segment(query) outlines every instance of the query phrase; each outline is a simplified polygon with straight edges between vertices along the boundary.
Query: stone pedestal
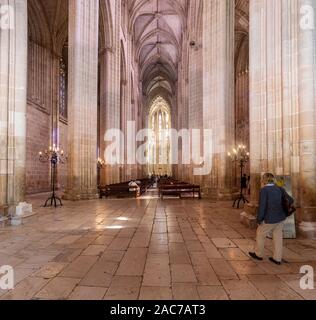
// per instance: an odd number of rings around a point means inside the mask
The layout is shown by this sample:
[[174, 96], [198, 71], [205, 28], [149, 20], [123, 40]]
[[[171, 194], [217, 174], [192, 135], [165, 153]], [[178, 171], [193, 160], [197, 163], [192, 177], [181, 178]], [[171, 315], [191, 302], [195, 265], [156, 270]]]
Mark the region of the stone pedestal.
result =
[[32, 205], [25, 202], [22, 202], [18, 204], [15, 209], [15, 213], [11, 215], [10, 220], [11, 221], [11, 225], [16, 226], [23, 224], [23, 220], [30, 217], [34, 215]]

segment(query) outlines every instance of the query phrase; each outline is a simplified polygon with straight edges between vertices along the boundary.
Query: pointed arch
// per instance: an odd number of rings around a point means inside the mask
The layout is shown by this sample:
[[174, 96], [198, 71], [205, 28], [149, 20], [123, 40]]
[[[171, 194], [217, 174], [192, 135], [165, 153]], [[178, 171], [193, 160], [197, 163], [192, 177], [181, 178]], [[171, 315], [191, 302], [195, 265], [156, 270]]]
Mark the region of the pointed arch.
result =
[[113, 18], [110, 5], [109, 0], [100, 0], [100, 12], [99, 35], [100, 51], [107, 49], [111, 49], [113, 46]]

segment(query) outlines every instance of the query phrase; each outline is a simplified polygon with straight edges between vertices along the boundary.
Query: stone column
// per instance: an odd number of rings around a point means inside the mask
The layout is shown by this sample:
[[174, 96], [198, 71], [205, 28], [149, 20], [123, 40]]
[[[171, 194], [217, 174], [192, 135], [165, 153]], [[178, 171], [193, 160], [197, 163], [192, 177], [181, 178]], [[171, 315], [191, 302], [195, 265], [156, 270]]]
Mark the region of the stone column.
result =
[[0, 32], [0, 135], [0, 205], [9, 205], [11, 213], [14, 213], [16, 205], [20, 202], [24, 201], [25, 191], [26, 125], [27, 63], [27, 1], [23, 0], [7, 1], [9, 0], [0, 0], [0, 5], [2, 10]]
[[[116, 18], [113, 22], [113, 40], [111, 48], [106, 48], [105, 54], [102, 56], [101, 65], [101, 91], [101, 116], [101, 154], [101, 158], [106, 159], [105, 154], [106, 149], [112, 142], [105, 142], [104, 139], [105, 131], [112, 129], [120, 129], [120, 19]], [[120, 170], [119, 165], [112, 165], [107, 162], [105, 168], [102, 172], [101, 177], [102, 184], [112, 184], [120, 182]], [[113, 13], [112, 11], [113, 16], [118, 17], [121, 9], [121, 1], [113, 1]]]
[[250, 130], [251, 152], [252, 200], [257, 202], [261, 174], [268, 171], [275, 174], [290, 177], [292, 192], [300, 209], [296, 217], [300, 223], [300, 228], [307, 236], [315, 236], [316, 208], [316, 131], [315, 127], [316, 117], [316, 45], [315, 20], [316, 0], [274, 0], [268, 1], [250, 0]]
[[[108, 68], [107, 63], [107, 49], [103, 49], [101, 53], [99, 54], [100, 74], [100, 114], [99, 112], [100, 120], [100, 124], [98, 135], [99, 133], [100, 148], [100, 152], [99, 157], [104, 160], [104, 153], [106, 145], [105, 146], [104, 136], [107, 129], [106, 124], [106, 114], [107, 110], [106, 99], [106, 85], [107, 87], [106, 78], [106, 73]], [[104, 186], [107, 184], [106, 178], [107, 178], [106, 174], [106, 170], [105, 166], [100, 169], [100, 184]]]
[[69, 90], [68, 94], [69, 126], [68, 130], [69, 150], [69, 155], [68, 186], [65, 197], [66, 199], [73, 200], [92, 199], [97, 197], [97, 98], [98, 60], [99, 11], [99, 0], [93, 0], [88, 1], [80, 0], [69, 0], [69, 55], [68, 86]]
[[299, 20], [300, 24], [299, 33], [299, 50], [298, 54], [299, 68], [299, 118], [300, 150], [300, 175], [299, 177], [301, 210], [300, 219], [301, 220], [300, 229], [306, 236], [316, 236], [316, 125], [316, 33], [316, 0], [299, 0]]
[[213, 163], [211, 175], [204, 177], [205, 192], [217, 198], [226, 198], [231, 197], [232, 179], [231, 163], [226, 154], [234, 144], [234, 49], [235, 45], [234, 40], [234, 11], [235, 5], [234, 1], [228, 0], [204, 0], [203, 13], [203, 68], [204, 72], [203, 77], [203, 109], [204, 129], [213, 129]]
[[274, 0], [268, 1], [250, 0], [250, 39], [249, 43], [250, 57], [250, 126], [251, 180], [252, 200], [257, 203], [259, 195], [261, 175], [266, 172], [270, 172], [276, 175], [286, 176], [290, 178], [294, 196], [297, 197], [297, 179], [299, 171], [298, 161], [299, 157], [297, 146], [298, 142], [298, 106], [297, 99], [298, 95], [297, 84], [297, 22], [296, 18], [297, 0]]
[[[120, 62], [119, 47], [112, 47], [114, 48], [107, 49], [101, 59], [101, 91], [101, 102], [101, 130], [100, 134], [101, 144], [100, 155], [102, 159], [106, 159], [105, 153], [107, 146], [112, 142], [105, 142], [104, 137], [106, 130], [115, 129], [120, 129], [120, 75], [119, 68]], [[101, 174], [101, 184], [105, 185], [119, 182], [120, 178], [119, 166], [106, 163], [106, 165]]]

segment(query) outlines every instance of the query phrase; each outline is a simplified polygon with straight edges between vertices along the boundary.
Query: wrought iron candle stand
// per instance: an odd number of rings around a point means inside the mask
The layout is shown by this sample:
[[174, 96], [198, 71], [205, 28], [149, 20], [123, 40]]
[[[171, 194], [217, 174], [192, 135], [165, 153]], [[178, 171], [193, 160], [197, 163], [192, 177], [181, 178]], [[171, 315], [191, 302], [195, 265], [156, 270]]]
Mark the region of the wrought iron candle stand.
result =
[[250, 153], [246, 151], [246, 146], [242, 145], [239, 145], [237, 149], [235, 148], [234, 148], [232, 153], [230, 152], [229, 151], [228, 155], [234, 163], [238, 163], [240, 168], [240, 176], [241, 174], [240, 183], [240, 194], [236, 200], [234, 201], [233, 205], [234, 209], [236, 204], [237, 204], [237, 209], [241, 208], [240, 207], [240, 203], [243, 202], [244, 204], [249, 202], [245, 197], [243, 193], [243, 185], [242, 180], [243, 174], [243, 170], [245, 166], [249, 161], [250, 157]]
[[48, 207], [47, 206], [50, 201], [50, 206], [55, 206], [56, 209], [57, 205], [57, 202], [59, 202], [61, 207], [62, 205], [63, 207], [62, 201], [56, 194], [56, 183], [57, 171], [57, 167], [59, 163], [62, 164], [66, 163], [67, 159], [65, 155], [63, 150], [60, 150], [54, 143], [53, 147], [49, 147], [49, 149], [44, 152], [39, 152], [39, 161], [45, 163], [49, 162], [51, 166], [51, 178], [52, 190], [52, 194], [46, 201], [44, 207]]

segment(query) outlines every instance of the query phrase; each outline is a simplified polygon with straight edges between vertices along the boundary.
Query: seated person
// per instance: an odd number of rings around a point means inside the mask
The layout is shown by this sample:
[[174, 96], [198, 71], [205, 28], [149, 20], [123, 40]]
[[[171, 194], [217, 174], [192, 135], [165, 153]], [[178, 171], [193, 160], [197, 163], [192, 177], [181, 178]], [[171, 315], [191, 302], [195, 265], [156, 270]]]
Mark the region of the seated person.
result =
[[129, 187], [129, 191], [131, 192], [135, 192], [133, 191], [137, 190], [137, 196], [140, 196], [140, 191], [141, 191], [139, 186], [137, 182], [132, 180], [128, 185]]

